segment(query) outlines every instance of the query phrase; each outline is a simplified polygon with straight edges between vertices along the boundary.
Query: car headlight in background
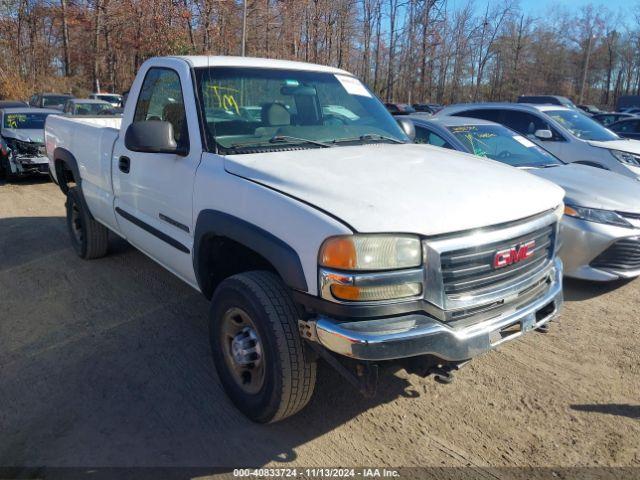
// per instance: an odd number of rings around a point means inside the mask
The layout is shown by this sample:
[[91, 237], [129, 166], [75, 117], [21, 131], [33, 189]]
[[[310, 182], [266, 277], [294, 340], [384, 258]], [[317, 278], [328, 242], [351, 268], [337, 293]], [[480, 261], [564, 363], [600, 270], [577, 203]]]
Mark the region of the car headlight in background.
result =
[[422, 246], [419, 238], [413, 235], [367, 234], [332, 237], [326, 240], [321, 247], [319, 252], [320, 278], [320, 288], [322, 297], [331, 300], [363, 302], [369, 301], [396, 300], [420, 295], [422, 291], [423, 272], [418, 268], [422, 263]]
[[597, 223], [619, 226], [629, 228], [633, 228], [633, 225], [628, 222], [627, 220], [617, 213], [613, 211], [581, 207], [570, 205], [565, 205], [565, 215], [576, 218]]
[[627, 165], [635, 166], [640, 167], [640, 156], [631, 153], [615, 150], [609, 150], [612, 155], [619, 161]]

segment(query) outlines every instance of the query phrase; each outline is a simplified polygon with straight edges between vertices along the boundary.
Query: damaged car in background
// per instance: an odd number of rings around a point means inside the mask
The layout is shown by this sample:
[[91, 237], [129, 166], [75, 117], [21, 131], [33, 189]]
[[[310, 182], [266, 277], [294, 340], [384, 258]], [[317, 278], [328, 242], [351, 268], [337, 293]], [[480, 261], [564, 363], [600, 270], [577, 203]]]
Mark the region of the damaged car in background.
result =
[[48, 175], [49, 170], [44, 141], [44, 126], [47, 115], [61, 113], [56, 110], [52, 110], [28, 108], [7, 108], [0, 110], [0, 175], [9, 179], [25, 175]]

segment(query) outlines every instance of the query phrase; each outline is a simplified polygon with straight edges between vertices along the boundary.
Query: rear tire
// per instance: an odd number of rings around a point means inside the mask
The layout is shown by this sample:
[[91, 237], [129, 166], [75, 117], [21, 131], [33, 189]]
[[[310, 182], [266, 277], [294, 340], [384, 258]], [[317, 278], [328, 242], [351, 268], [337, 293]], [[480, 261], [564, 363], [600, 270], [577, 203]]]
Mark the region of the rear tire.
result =
[[78, 256], [84, 259], [93, 259], [102, 257], [106, 255], [108, 247], [108, 229], [93, 219], [85, 207], [81, 197], [81, 193], [78, 187], [69, 188], [67, 195], [66, 207], [67, 215], [67, 225], [72, 245]]
[[316, 381], [316, 362], [305, 355], [305, 345], [298, 331], [296, 308], [286, 287], [277, 275], [266, 271], [253, 271], [232, 276], [221, 283], [213, 295], [210, 312], [210, 338], [214, 362], [223, 387], [237, 408], [253, 421], [261, 423], [274, 423], [295, 414], [308, 403], [313, 393]]

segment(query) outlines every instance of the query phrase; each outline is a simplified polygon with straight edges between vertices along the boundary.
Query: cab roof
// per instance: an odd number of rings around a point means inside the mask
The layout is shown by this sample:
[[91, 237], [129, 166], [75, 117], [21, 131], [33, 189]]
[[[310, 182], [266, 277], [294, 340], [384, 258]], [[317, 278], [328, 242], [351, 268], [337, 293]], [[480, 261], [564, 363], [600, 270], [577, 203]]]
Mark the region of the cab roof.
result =
[[281, 69], [322, 72], [349, 75], [353, 75], [344, 70], [328, 66], [296, 61], [282, 60], [252, 57], [226, 56], [178, 56], [174, 58], [179, 58], [185, 61], [191, 66], [195, 68], [208, 67], [244, 67]]

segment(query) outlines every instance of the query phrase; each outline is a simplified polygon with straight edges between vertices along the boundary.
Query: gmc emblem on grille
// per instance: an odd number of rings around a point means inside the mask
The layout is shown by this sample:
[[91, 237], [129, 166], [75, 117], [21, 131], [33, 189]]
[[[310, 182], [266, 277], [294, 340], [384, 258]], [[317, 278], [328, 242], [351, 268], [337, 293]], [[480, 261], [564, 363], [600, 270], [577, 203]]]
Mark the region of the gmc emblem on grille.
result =
[[535, 239], [527, 242], [496, 252], [493, 262], [494, 269], [502, 268], [514, 264], [531, 257], [534, 253], [535, 243]]

